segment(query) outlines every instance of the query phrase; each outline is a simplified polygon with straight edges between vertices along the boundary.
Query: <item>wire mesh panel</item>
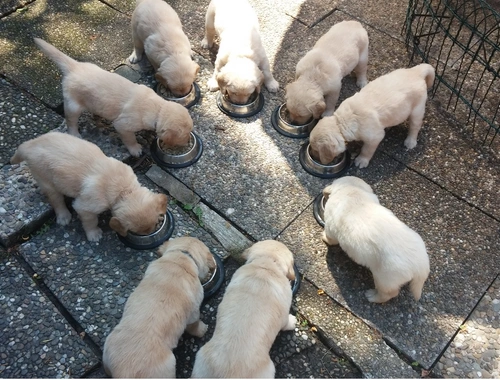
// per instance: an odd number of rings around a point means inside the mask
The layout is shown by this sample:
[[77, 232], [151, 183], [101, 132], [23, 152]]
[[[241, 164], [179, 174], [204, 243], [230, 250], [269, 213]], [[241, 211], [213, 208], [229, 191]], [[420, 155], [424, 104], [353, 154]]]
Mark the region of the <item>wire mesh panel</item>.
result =
[[412, 50], [412, 60], [419, 59], [433, 65], [436, 70], [436, 82], [432, 91], [432, 96], [438, 96], [448, 110], [453, 110], [460, 121], [471, 127], [473, 132], [486, 144], [491, 145], [500, 130], [500, 0], [409, 0], [405, 25], [406, 43]]

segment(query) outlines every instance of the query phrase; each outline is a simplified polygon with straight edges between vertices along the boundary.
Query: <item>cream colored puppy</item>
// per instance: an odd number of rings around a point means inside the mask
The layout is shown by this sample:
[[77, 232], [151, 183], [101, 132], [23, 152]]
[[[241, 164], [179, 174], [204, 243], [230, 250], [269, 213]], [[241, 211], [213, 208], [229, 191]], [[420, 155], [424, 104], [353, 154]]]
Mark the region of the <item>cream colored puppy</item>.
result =
[[385, 134], [385, 128], [400, 124], [409, 118], [409, 132], [404, 144], [409, 150], [417, 146], [417, 137], [422, 125], [427, 97], [427, 90], [432, 86], [435, 75], [434, 68], [428, 64], [421, 64], [409, 69], [399, 69], [380, 77], [369, 83], [359, 92], [342, 102], [333, 116], [322, 118], [310, 134], [311, 155], [317, 160], [324, 164], [331, 162], [335, 157], [346, 150], [346, 143], [350, 141], [363, 141], [361, 153], [355, 158], [355, 164], [361, 168], [367, 167], [374, 153]]
[[242, 253], [247, 262], [235, 272], [218, 308], [215, 331], [210, 341], [199, 350], [196, 356], [192, 374], [192, 378], [274, 378], [275, 368], [269, 354], [270, 349], [280, 330], [292, 330], [295, 326], [296, 318], [289, 314], [292, 298], [290, 280], [295, 279], [292, 254], [284, 244], [273, 240], [265, 240], [257, 243]]
[[130, 63], [135, 63], [141, 60], [144, 51], [156, 72], [155, 76], [158, 81], [175, 95], [179, 97], [188, 94], [199, 70], [199, 65], [192, 60], [190, 42], [184, 33], [180, 19], [174, 9], [163, 0], [138, 0], [131, 21], [134, 49], [129, 58]]
[[250, 97], [255, 91], [260, 92], [263, 83], [270, 92], [275, 92], [279, 89], [279, 85], [272, 75], [268, 59], [261, 41], [259, 30], [259, 25], [256, 13], [247, 0], [212, 0], [207, 8], [206, 19], [205, 37], [202, 42], [203, 48], [211, 48], [216, 34], [220, 37], [220, 42], [212, 78], [207, 82], [211, 92], [218, 89], [229, 97], [232, 103], [239, 104], [247, 104]]
[[74, 60], [61, 52], [53, 46], [38, 38], [34, 38], [35, 44], [61, 69], [63, 76], [62, 82], [65, 118], [69, 133], [79, 137], [78, 126], [78, 118], [84, 110], [112, 121], [124, 144], [133, 156], [140, 156], [142, 152], [142, 146], [136, 141], [135, 132], [142, 130], [154, 130], [166, 146], [171, 147], [187, 145], [193, 128], [193, 122], [187, 110], [182, 106], [174, 102], [164, 100], [151, 89], [143, 85], [136, 84], [117, 74], [106, 71], [93, 64]]
[[403, 223], [388, 209], [380, 205], [377, 197], [367, 183], [357, 177], [347, 176], [336, 180], [323, 190], [323, 195], [327, 198], [324, 214], [325, 226], [322, 238], [329, 245], [339, 245], [353, 261], [370, 269], [374, 277], [375, 289], [366, 291], [366, 296], [369, 301], [379, 303], [385, 302], [398, 295], [401, 287], [408, 282], [414, 298], [418, 301], [421, 296], [423, 286], [429, 274], [429, 259], [424, 242], [418, 234]]
[[115, 378], [176, 378], [176, 359], [172, 352], [184, 331], [196, 337], [202, 337], [208, 328], [200, 319], [200, 307], [204, 294], [201, 281], [216, 264], [207, 246], [198, 239], [191, 237], [181, 237], [165, 242], [159, 249], [160, 258], [150, 263], [142, 280], [127, 300], [121, 320], [106, 339], [103, 352], [103, 363], [106, 373]]
[[342, 78], [354, 71], [357, 78], [357, 85], [361, 88], [367, 84], [368, 47], [369, 43], [367, 32], [358, 21], [342, 21], [334, 26], [315, 43], [314, 47], [297, 63], [295, 81], [286, 87], [286, 106], [292, 121], [298, 124], [305, 124], [311, 117], [318, 119], [322, 116], [332, 116], [341, 91]]
[[138, 234], [148, 234], [154, 231], [159, 218], [166, 213], [168, 198], [163, 194], [156, 194], [140, 185], [131, 167], [113, 158], [108, 157], [94, 144], [71, 135], [58, 132], [50, 132], [21, 144], [11, 159], [11, 164], [26, 162], [35, 180], [55, 211], [58, 225], [67, 225], [71, 219], [71, 214], [66, 206], [64, 196], [74, 198], [73, 207], [80, 217], [88, 240], [95, 242], [101, 238], [103, 232], [98, 226], [98, 215], [110, 208], [112, 216], [109, 223], [110, 227], [124, 237], [129, 230]]

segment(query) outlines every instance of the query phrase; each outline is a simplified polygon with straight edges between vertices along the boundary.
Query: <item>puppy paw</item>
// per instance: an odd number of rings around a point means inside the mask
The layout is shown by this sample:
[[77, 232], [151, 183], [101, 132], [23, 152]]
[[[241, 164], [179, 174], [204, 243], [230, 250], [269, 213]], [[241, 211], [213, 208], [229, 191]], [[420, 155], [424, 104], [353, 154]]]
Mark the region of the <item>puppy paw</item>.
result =
[[87, 239], [91, 242], [98, 242], [101, 238], [103, 233], [101, 229], [99, 228], [97, 228], [86, 232]]
[[338, 240], [335, 239], [327, 236], [324, 230], [322, 234], [322, 239], [326, 244], [331, 245], [335, 245], [339, 244]]
[[287, 324], [283, 329], [284, 331], [296, 329], [295, 328], [297, 322], [297, 318], [293, 315], [289, 314], [288, 316], [288, 320]]
[[360, 88], [361, 88], [365, 87], [368, 83], [367, 79], [365, 78], [361, 78], [357, 80], [356, 85]]
[[212, 44], [209, 44], [206, 38], [204, 38], [201, 43], [201, 47], [205, 49], [210, 49], [212, 46]]
[[409, 137], [408, 136], [405, 140], [404, 144], [407, 149], [411, 149], [415, 148], [417, 144], [417, 140], [413, 138]]
[[335, 108], [331, 109], [333, 110], [325, 110], [321, 116], [323, 117], [332, 116], [334, 114]]
[[213, 91], [217, 91], [219, 88], [219, 86], [217, 80], [213, 78], [210, 78], [207, 83], [209, 90], [213, 92]]
[[368, 301], [376, 303], [379, 302], [378, 299], [378, 293], [376, 289], [372, 289], [365, 291], [365, 295], [368, 300]]
[[274, 79], [272, 79], [265, 84], [268, 91], [273, 93], [278, 91], [279, 89], [279, 83]]
[[140, 144], [136, 144], [132, 146], [127, 146], [127, 148], [132, 156], [137, 157], [141, 156], [142, 152], [142, 147]]
[[133, 64], [138, 63], [142, 58], [142, 56], [137, 56], [136, 52], [134, 51], [128, 58], [129, 62]]
[[78, 130], [78, 127], [74, 128], [72, 128], [68, 127], [68, 133], [73, 136], [80, 138], [81, 138], [81, 135]]
[[358, 156], [355, 160], [355, 165], [360, 168], [366, 168], [368, 165], [370, 160], [364, 157]]
[[192, 335], [200, 338], [204, 336], [208, 328], [208, 326], [200, 320], [196, 322], [187, 326], [186, 329], [187, 332]]
[[57, 214], [57, 219], [56, 217], [57, 224], [64, 226], [68, 224], [71, 220], [72, 216], [70, 212], [67, 210], [65, 210], [58, 213]]

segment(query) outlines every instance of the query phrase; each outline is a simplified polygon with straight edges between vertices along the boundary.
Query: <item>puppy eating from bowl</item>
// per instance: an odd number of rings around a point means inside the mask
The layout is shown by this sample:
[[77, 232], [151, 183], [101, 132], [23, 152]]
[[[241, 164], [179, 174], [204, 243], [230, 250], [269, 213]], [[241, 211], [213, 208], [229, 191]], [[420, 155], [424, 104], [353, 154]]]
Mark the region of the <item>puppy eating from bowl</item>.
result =
[[174, 9], [163, 0], [139, 0], [132, 16], [132, 33], [134, 49], [129, 58], [130, 63], [140, 62], [144, 52], [156, 72], [155, 76], [156, 80], [171, 91], [175, 97], [182, 97], [188, 94], [199, 70], [199, 65], [192, 60], [190, 42], [184, 33], [180, 19]]
[[168, 241], [159, 247], [158, 253], [161, 257], [150, 263], [142, 280], [127, 300], [121, 320], [106, 339], [103, 351], [103, 365], [107, 374], [115, 378], [176, 378], [176, 360], [172, 350], [176, 347], [181, 336], [185, 331], [194, 336], [202, 337], [208, 328], [200, 319], [200, 307], [204, 294], [201, 281], [215, 266], [212, 254], [204, 243], [194, 237], [180, 237]]
[[315, 160], [325, 164], [346, 150], [346, 143], [352, 141], [362, 141], [363, 145], [360, 153], [355, 160], [356, 166], [363, 168], [367, 167], [379, 144], [385, 136], [385, 128], [394, 126], [402, 123], [409, 119], [409, 128], [408, 135], [404, 143], [408, 149], [413, 149], [417, 144], [417, 137], [423, 122], [427, 97], [427, 90], [432, 86], [435, 75], [434, 67], [424, 63], [409, 69], [399, 69], [378, 78], [369, 83], [357, 93], [343, 101], [333, 115], [321, 119], [310, 134], [311, 155]]
[[242, 253], [247, 262], [235, 272], [225, 292], [218, 309], [214, 334], [208, 343], [201, 347], [196, 356], [192, 374], [192, 378], [274, 378], [275, 368], [269, 354], [271, 346], [280, 330], [291, 330], [295, 328], [296, 318], [289, 314], [292, 298], [292, 290], [289, 281], [295, 279], [293, 255], [284, 244], [274, 240], [266, 240], [254, 244]]
[[237, 105], [248, 104], [251, 96], [255, 93], [260, 93], [262, 84], [271, 92], [278, 91], [279, 85], [272, 75], [269, 62], [261, 40], [257, 16], [254, 10], [247, 0], [212, 0], [209, 5], [206, 14], [205, 37], [202, 42], [203, 48], [211, 48], [216, 34], [220, 37], [220, 41], [213, 75], [207, 83], [211, 92], [220, 89], [222, 95], [226, 95], [232, 103]]
[[50, 132], [21, 144], [10, 160], [11, 164], [17, 164], [26, 161], [33, 177], [55, 211], [58, 225], [67, 225], [71, 219], [71, 214], [66, 205], [64, 196], [74, 198], [73, 207], [80, 218], [88, 240], [94, 242], [99, 241], [103, 232], [98, 226], [98, 215], [110, 208], [112, 216], [109, 223], [110, 227], [122, 236], [126, 236], [128, 231], [145, 235], [155, 231], [157, 222], [166, 212], [168, 198], [163, 194], [156, 194], [140, 185], [131, 167], [113, 158], [108, 157], [94, 144], [66, 133]]
[[369, 42], [367, 32], [358, 21], [344, 21], [335, 25], [317, 41], [313, 48], [299, 61], [296, 67], [295, 81], [286, 86], [286, 107], [289, 112], [291, 122], [298, 125], [306, 124], [311, 118], [317, 119], [321, 117], [333, 115], [340, 94], [342, 78], [352, 72], [356, 73], [358, 87], [363, 88], [367, 83], [368, 46]]
[[323, 190], [323, 196], [327, 199], [324, 211], [324, 220], [325, 224], [322, 239], [329, 245], [339, 245], [353, 261], [370, 269], [374, 277], [375, 289], [366, 290], [365, 295], [370, 302], [383, 303], [397, 296], [402, 286], [409, 282], [409, 288], [417, 302], [421, 296], [423, 286], [429, 274], [430, 269], [428, 256], [424, 242], [420, 236], [397, 218], [391, 211], [381, 205], [377, 197], [367, 183], [358, 177], [348, 176], [336, 180]]
[[141, 130], [154, 130], [162, 141], [170, 147], [187, 145], [193, 126], [193, 122], [189, 113], [183, 106], [174, 102], [165, 100], [158, 95], [151, 89], [143, 85], [136, 84], [117, 74], [106, 71], [91, 63], [77, 61], [64, 54], [53, 46], [41, 39], [35, 38], [35, 42], [38, 46], [60, 69], [63, 75], [62, 84], [65, 118], [69, 133], [80, 138], [78, 127], [78, 119], [83, 111], [87, 111], [111, 121], [131, 155], [140, 156], [142, 152], [142, 147], [137, 141], [135, 133]]

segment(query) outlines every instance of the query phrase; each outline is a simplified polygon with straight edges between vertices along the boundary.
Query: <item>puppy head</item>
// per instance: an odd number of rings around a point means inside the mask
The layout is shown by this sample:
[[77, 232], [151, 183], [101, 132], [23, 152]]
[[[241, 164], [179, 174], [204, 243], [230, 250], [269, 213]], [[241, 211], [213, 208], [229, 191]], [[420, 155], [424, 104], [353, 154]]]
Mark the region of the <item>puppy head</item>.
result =
[[319, 119], [325, 110], [326, 106], [323, 95], [318, 89], [309, 85], [303, 81], [296, 81], [286, 86], [286, 92], [285, 96], [286, 102], [286, 107], [289, 113], [292, 123], [299, 124], [299, 125], [304, 124], [312, 118]]
[[310, 153], [313, 159], [325, 165], [331, 162], [333, 159], [346, 150], [346, 146], [345, 141], [335, 121], [335, 116], [329, 116], [320, 120], [310, 134]]
[[214, 269], [216, 265], [213, 256], [210, 252], [209, 248], [202, 242], [198, 239], [193, 237], [186, 236], [168, 240], [159, 247], [158, 252], [159, 256], [164, 256], [174, 251], [184, 251], [189, 253], [194, 260], [198, 269], [198, 277], [202, 280], [207, 276], [210, 270]]
[[189, 142], [190, 134], [193, 129], [193, 121], [187, 109], [178, 103], [165, 101], [165, 103], [159, 111], [155, 127], [157, 134], [160, 139], [166, 147], [171, 147], [186, 146]]
[[199, 65], [193, 61], [189, 56], [180, 55], [176, 55], [168, 58], [162, 62], [155, 75], [156, 80], [171, 91], [176, 97], [181, 97], [187, 95], [190, 91], [193, 83], [199, 71]]
[[166, 195], [154, 193], [144, 187], [140, 187], [120, 199], [112, 210], [113, 215], [109, 223], [110, 227], [122, 236], [126, 236], [128, 231], [138, 234], [145, 235], [152, 233], [156, 230], [156, 225], [162, 215], [166, 214], [168, 199]]
[[246, 260], [246, 263], [250, 263], [254, 261], [272, 261], [283, 275], [290, 280], [295, 280], [294, 261], [292, 252], [282, 243], [275, 240], [265, 240], [256, 243], [242, 253], [242, 257]]
[[233, 104], [247, 104], [251, 95], [255, 92], [260, 93], [261, 88], [264, 80], [264, 76], [253, 60], [246, 58], [237, 58], [228, 61], [228, 62], [220, 71], [217, 75], [216, 79], [218, 83], [221, 93], [228, 96], [230, 100]]
[[345, 176], [338, 179], [334, 180], [332, 184], [328, 186], [323, 190], [323, 194], [327, 193], [329, 195], [337, 189], [341, 187], [355, 187], [367, 192], [371, 194], [374, 194], [372, 189], [370, 185], [360, 178], [353, 176]]

